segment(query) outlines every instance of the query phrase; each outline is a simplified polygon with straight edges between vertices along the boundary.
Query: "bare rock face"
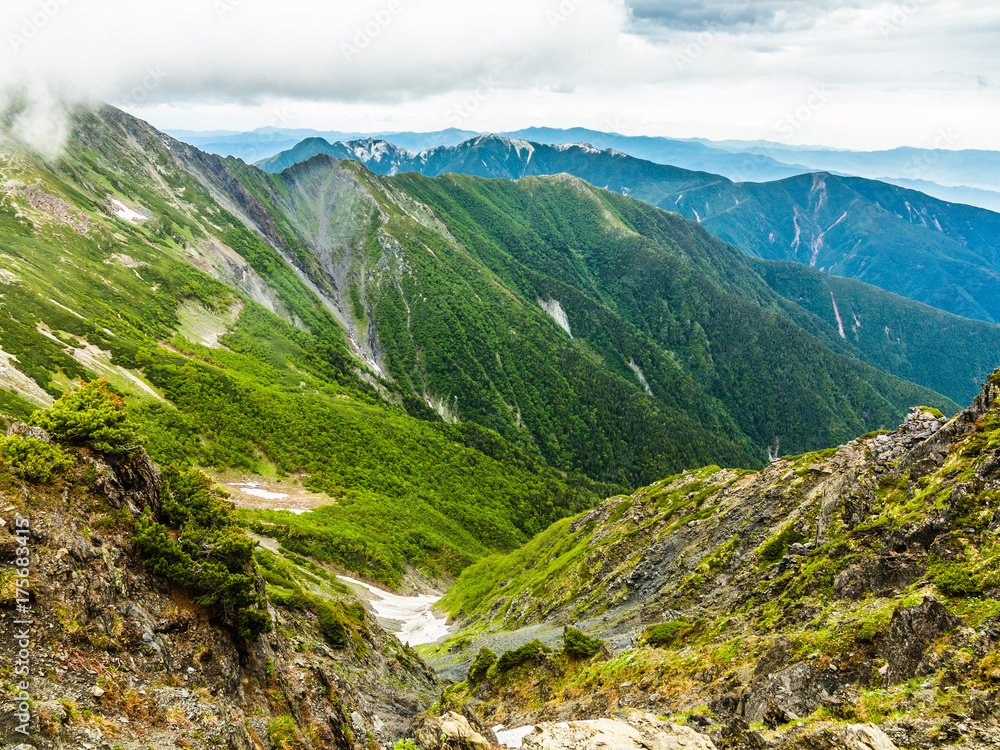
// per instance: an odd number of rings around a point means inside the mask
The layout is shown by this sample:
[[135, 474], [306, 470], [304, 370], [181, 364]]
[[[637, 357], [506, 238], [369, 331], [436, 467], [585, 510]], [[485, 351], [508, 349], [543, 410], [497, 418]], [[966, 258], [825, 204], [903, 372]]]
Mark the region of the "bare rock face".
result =
[[834, 735], [836, 741], [846, 750], [897, 750], [897, 746], [892, 741], [879, 727], [869, 723], [864, 725], [850, 724]]
[[898, 684], [918, 675], [925, 651], [932, 641], [961, 625], [962, 620], [950, 612], [935, 597], [925, 597], [921, 604], [904, 608], [897, 608], [892, 615], [886, 640], [884, 657], [887, 661], [886, 684], [891, 685]]
[[18, 436], [42, 441], [48, 443], [52, 441], [49, 435], [43, 428], [30, 426], [20, 422], [15, 422], [6, 429], [5, 437]]
[[627, 708], [624, 721], [604, 718], [592, 722], [544, 723], [536, 726], [535, 731], [524, 738], [521, 746], [527, 750], [649, 750], [717, 750], [710, 738], [689, 728], [661, 720], [655, 715]]
[[922, 559], [914, 555], [887, 555], [864, 559], [861, 563], [851, 566], [836, 576], [834, 583], [834, 592], [840, 598], [856, 600], [861, 598], [868, 592], [881, 596], [891, 595], [905, 588], [925, 574], [926, 566]]
[[413, 725], [412, 732], [422, 750], [491, 750], [492, 745], [484, 736], [475, 730], [464, 716], [452, 711], [438, 717], [418, 716]]
[[136, 511], [147, 507], [151, 508], [155, 514], [159, 514], [159, 493], [162, 483], [161, 470], [151, 459], [143, 448], [135, 452], [104, 457], [105, 461], [94, 457], [92, 461], [97, 474], [93, 487], [115, 507], [120, 508], [129, 505]]

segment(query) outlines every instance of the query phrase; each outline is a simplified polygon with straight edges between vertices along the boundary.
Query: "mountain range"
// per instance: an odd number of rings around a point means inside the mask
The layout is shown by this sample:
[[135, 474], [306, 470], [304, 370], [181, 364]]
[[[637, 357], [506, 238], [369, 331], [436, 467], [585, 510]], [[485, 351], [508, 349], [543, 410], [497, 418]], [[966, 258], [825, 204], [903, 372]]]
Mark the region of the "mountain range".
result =
[[[882, 151], [856, 151], [809, 146], [795, 147], [768, 141], [714, 141], [698, 138], [687, 139], [626, 135], [583, 128], [532, 127], [499, 133], [503, 137], [553, 145], [589, 144], [602, 150], [610, 148], [638, 158], [697, 171], [710, 171], [737, 182], [750, 181], [763, 182], [815, 171], [825, 171], [842, 176], [862, 176], [917, 190], [942, 200], [1000, 211], [1000, 187], [993, 167], [1000, 156], [993, 151], [948, 149], [957, 138], [946, 130], [938, 134], [933, 148], [901, 148]], [[411, 131], [367, 133], [267, 127], [248, 132], [170, 130], [172, 136], [212, 153], [237, 156], [248, 162], [257, 162], [292, 148], [306, 138], [322, 138], [330, 142], [371, 139], [385, 140], [407, 150], [417, 152], [441, 146], [451, 146], [487, 134], [453, 128], [423, 134]]]
[[1000, 234], [1000, 214], [961, 204], [948, 203], [911, 190], [872, 180], [815, 173], [765, 183], [735, 182], [715, 174], [687, 170], [635, 158], [613, 150], [600, 151], [585, 144], [552, 146], [495, 136], [482, 136], [459, 145], [412, 153], [380, 139], [331, 143], [319, 139], [306, 139], [292, 149], [260, 162], [261, 169], [276, 172], [320, 153], [357, 160], [383, 175], [411, 171], [435, 176], [449, 172], [513, 179], [528, 175], [570, 173], [592, 183], [692, 218], [718, 237], [757, 257], [798, 262], [840, 276], [855, 278], [955, 314], [993, 322], [1000, 320], [998, 241]]

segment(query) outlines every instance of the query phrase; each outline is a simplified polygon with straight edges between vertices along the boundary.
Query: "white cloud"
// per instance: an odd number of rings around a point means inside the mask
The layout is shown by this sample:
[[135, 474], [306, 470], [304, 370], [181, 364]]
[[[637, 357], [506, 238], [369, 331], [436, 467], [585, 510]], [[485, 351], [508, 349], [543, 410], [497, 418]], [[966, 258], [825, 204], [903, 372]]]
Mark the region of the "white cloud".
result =
[[[659, 135], [756, 138], [860, 147], [920, 142], [945, 123], [964, 135], [956, 146], [1000, 147], [1000, 135], [987, 125], [1000, 115], [1000, 59], [994, 54], [1000, 7], [969, 0], [678, 0], [670, 4], [646, 0], [510, 0], [504, 4], [450, 0], [369, 0], [365, 2], [284, 0], [173, 0], [169, 3], [138, 3], [133, 0], [6, 0], [0, 14], [0, 87], [23, 86], [114, 102], [162, 127], [248, 128], [271, 125], [352, 130], [435, 129], [456, 125], [476, 130], [498, 130], [536, 124], [609, 128]], [[831, 94], [789, 133], [775, 126], [814, 101], [816, 87]]]

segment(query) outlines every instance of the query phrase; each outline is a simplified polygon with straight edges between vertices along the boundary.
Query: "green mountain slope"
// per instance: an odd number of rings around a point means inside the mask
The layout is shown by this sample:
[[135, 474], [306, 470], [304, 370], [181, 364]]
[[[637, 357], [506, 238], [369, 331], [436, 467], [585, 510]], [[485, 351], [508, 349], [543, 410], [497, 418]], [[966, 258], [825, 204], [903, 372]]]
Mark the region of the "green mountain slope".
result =
[[822, 447], [898, 420], [912, 402], [952, 411], [953, 401], [857, 361], [849, 343], [829, 334], [816, 314], [770, 290], [749, 259], [691, 222], [567, 177], [498, 182], [464, 177], [376, 176], [356, 163], [321, 156], [276, 175], [186, 146], [115, 109], [79, 113], [66, 154], [48, 160], [8, 142], [3, 163], [4, 320], [0, 330], [4, 408], [21, 413], [48, 402], [74, 379], [107, 376], [141, 420], [154, 458], [295, 478], [306, 488], [328, 494], [336, 504], [301, 519], [265, 513], [257, 526], [297, 549], [395, 584], [408, 564], [445, 577], [490, 551], [513, 548], [556, 519], [589, 506], [600, 496], [706, 462], [759, 467], [776, 436], [785, 451]]
[[872, 180], [823, 174], [802, 174], [766, 183], [734, 182], [715, 174], [686, 170], [580, 144], [555, 146], [485, 135], [459, 145], [412, 154], [384, 142], [304, 143], [261, 164], [266, 169], [278, 169], [318, 153], [357, 159], [381, 174], [411, 171], [435, 176], [448, 172], [514, 179], [530, 175], [570, 173], [598, 186], [629, 195], [702, 223], [710, 232], [749, 253], [766, 259], [791, 260], [835, 274], [855, 278], [901, 295], [959, 315], [994, 322], [1000, 321], [1000, 213], [935, 199], [919, 192]]
[[[755, 461], [778, 434], [791, 447], [822, 445], [886, 422], [908, 386], [830, 352], [783, 317], [792, 306], [769, 290], [744, 257], [689, 223], [640, 203], [594, 189], [578, 180], [553, 178], [513, 183], [446, 176], [432, 181], [409, 173], [382, 180], [347, 163], [320, 156], [272, 177], [244, 168], [240, 178], [271, 214], [278, 213], [294, 226], [301, 245], [311, 245], [325, 272], [314, 283], [336, 289], [343, 307], [352, 310], [357, 340], [364, 340], [385, 370], [436, 404], [442, 413], [483, 423], [512, 439], [528, 440], [554, 465], [625, 484], [649, 479], [706, 455], [708, 430], [727, 464], [755, 443]], [[355, 183], [364, 184], [373, 218], [366, 235], [343, 233], [345, 205], [362, 206]]]
[[[8, 143], [4, 153], [0, 229], [3, 249], [0, 348], [3, 353], [3, 409], [23, 414], [49, 402], [74, 379], [104, 377], [127, 398], [156, 460], [194, 462], [208, 467], [297, 476], [304, 486], [331, 494], [330, 524], [316, 529], [327, 560], [395, 584], [408, 562], [439, 575], [451, 575], [490, 549], [514, 547], [553, 519], [591, 504], [605, 489], [585, 480], [567, 479], [532, 456], [474, 424], [448, 425], [416, 419], [394, 404], [414, 401], [407, 393], [360, 370], [331, 311], [281, 256], [214, 199], [205, 172], [185, 169], [154, 130], [112, 109], [81, 114], [67, 153], [48, 161]], [[117, 217], [128, 207], [134, 221]]]

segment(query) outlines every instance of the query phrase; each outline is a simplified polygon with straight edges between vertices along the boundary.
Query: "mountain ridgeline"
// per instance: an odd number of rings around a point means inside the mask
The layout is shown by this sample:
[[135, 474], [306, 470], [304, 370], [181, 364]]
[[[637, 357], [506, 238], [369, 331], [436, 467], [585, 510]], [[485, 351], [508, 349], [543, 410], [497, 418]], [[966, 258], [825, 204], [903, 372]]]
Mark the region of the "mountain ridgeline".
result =
[[304, 140], [292, 149], [259, 162], [264, 170], [277, 171], [321, 153], [360, 161], [370, 169], [383, 174], [414, 171], [433, 176], [451, 172], [509, 179], [566, 172], [602, 187], [637, 198], [703, 224], [708, 231], [752, 255], [766, 259], [791, 261], [862, 281], [955, 314], [991, 322], [1000, 322], [1000, 239], [1000, 214], [980, 208], [942, 201], [919, 192], [873, 180], [819, 173], [795, 175], [771, 182], [734, 182], [719, 175], [646, 161], [610, 149], [602, 151], [584, 144], [549, 145], [484, 135], [458, 145], [413, 153], [378, 140], [329, 143], [317, 138]]
[[[954, 364], [914, 350], [930, 318], [908, 304], [863, 287], [833, 293], [850, 297], [852, 320], [842, 334], [814, 298], [824, 279], [779, 278], [689, 220], [565, 175], [509, 181], [463, 176], [377, 175], [356, 162], [321, 155], [276, 175], [184, 145], [117, 109], [78, 112], [65, 153], [46, 159], [11, 140], [5, 141], [0, 222], [3, 244], [0, 408], [23, 418], [77, 380], [103, 377], [128, 400], [156, 461], [194, 463], [215, 470], [293, 477], [337, 502], [299, 519], [263, 511], [255, 521], [289, 548], [399, 586], [408, 565], [446, 579], [489, 552], [515, 548], [551, 523], [619, 491], [701, 464], [761, 467], [769, 447], [788, 453], [824, 447], [897, 422], [913, 403], [954, 412], [956, 402], [939, 391], [966, 392], [988, 369], [979, 350], [995, 350], [996, 327], [954, 319], [954, 347], [970, 353]], [[885, 371], [910, 367], [914, 377], [940, 380], [938, 392]], [[877, 321], [890, 341], [868, 341]]]

